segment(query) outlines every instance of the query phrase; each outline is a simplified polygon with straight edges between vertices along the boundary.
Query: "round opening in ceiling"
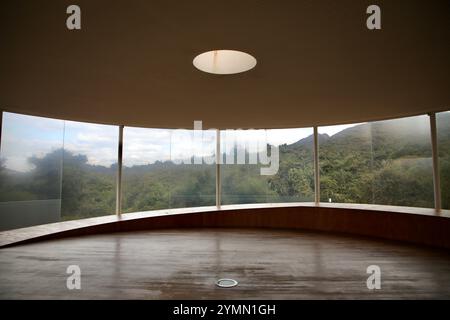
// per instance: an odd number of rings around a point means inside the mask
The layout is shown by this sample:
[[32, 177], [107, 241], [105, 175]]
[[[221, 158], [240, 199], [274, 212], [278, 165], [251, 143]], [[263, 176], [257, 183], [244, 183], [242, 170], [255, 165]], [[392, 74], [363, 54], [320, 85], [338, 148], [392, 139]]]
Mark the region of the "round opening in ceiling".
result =
[[232, 50], [214, 50], [212, 51], [205, 52], [196, 56], [193, 61], [194, 66], [198, 69], [205, 72], [215, 74], [234, 74], [244, 72], [249, 70], [255, 67], [257, 62], [255, 58], [249, 54], [243, 52]]

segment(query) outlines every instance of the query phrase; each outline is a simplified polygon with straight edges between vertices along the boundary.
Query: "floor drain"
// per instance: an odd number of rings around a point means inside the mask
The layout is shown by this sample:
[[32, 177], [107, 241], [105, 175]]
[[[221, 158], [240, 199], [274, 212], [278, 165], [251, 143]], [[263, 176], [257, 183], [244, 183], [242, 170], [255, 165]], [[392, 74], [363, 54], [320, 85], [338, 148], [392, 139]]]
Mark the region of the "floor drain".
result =
[[219, 279], [216, 283], [217, 286], [224, 288], [228, 288], [233, 287], [238, 285], [238, 282], [236, 280], [232, 279]]

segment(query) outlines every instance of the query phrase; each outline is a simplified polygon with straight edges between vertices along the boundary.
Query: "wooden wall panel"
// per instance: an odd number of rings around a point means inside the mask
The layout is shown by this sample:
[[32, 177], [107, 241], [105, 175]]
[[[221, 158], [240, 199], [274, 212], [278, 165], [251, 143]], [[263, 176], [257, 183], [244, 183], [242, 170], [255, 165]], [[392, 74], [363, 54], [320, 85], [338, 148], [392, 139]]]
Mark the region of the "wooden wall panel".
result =
[[39, 240], [91, 234], [141, 230], [176, 228], [222, 227], [229, 228], [265, 228], [298, 229], [343, 233], [394, 240], [440, 247], [450, 248], [450, 219], [445, 216], [435, 216], [405, 213], [325, 207], [305, 206], [299, 207], [292, 206], [288, 207], [277, 207], [225, 210], [176, 214], [171, 214], [119, 220], [112, 222], [102, 223], [49, 234], [20, 241], [21, 243]]

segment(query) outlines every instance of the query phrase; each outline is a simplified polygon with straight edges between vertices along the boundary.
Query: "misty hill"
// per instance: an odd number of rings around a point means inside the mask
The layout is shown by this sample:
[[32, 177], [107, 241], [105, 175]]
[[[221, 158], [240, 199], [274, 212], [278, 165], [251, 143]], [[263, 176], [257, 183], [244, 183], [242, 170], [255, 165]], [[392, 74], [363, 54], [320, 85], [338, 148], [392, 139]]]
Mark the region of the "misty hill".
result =
[[[398, 157], [402, 155], [401, 149], [413, 147], [416, 154], [429, 154], [431, 151], [429, 124], [422, 121], [419, 122], [409, 118], [387, 121], [361, 124], [356, 126], [345, 129], [330, 137], [326, 134], [319, 134], [319, 151], [330, 148], [343, 151], [358, 150], [364, 150], [368, 148], [373, 148], [372, 152], [376, 153], [382, 149], [388, 149]], [[448, 137], [439, 142], [441, 151], [448, 150], [450, 146], [448, 144], [450, 140], [450, 113], [443, 113], [439, 119], [438, 128], [440, 137]], [[313, 143], [313, 135], [311, 135], [287, 146], [283, 151], [294, 150], [300, 148], [311, 148]]]
[[[314, 137], [315, 136], [311, 135], [310, 136], [303, 138], [292, 144], [291, 144], [287, 146], [291, 149], [300, 148], [306, 148], [313, 149]], [[323, 143], [324, 143], [330, 139], [330, 136], [327, 134], [318, 134], [318, 139], [319, 145]]]

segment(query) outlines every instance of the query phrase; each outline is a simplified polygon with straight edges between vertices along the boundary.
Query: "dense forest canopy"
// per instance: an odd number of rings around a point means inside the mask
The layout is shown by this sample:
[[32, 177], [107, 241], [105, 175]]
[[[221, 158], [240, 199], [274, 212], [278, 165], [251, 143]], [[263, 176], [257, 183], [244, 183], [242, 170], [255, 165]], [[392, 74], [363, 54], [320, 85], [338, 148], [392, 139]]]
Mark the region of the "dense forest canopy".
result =
[[[430, 207], [434, 207], [432, 165], [429, 126], [414, 125], [407, 119], [362, 124], [344, 130], [330, 137], [326, 134], [319, 134], [319, 150], [321, 201], [347, 203], [360, 203]], [[61, 199], [61, 215], [64, 220], [112, 214], [115, 207], [115, 184], [117, 163], [109, 167], [90, 165], [86, 155], [76, 154], [64, 149], [57, 149], [40, 158], [33, 156], [28, 159], [34, 168], [26, 173], [8, 170], [4, 161], [0, 162], [0, 202], [9, 201]], [[215, 205], [215, 165], [177, 165], [170, 161], [158, 161], [152, 164], [123, 167], [123, 212], [131, 212], [168, 208]], [[279, 171], [274, 176], [260, 176], [259, 165], [222, 164], [222, 200], [223, 204], [242, 203], [305, 201], [314, 201], [313, 138], [309, 136], [289, 145], [281, 145]], [[443, 113], [438, 122], [442, 203], [444, 208], [450, 208], [450, 113]]]

